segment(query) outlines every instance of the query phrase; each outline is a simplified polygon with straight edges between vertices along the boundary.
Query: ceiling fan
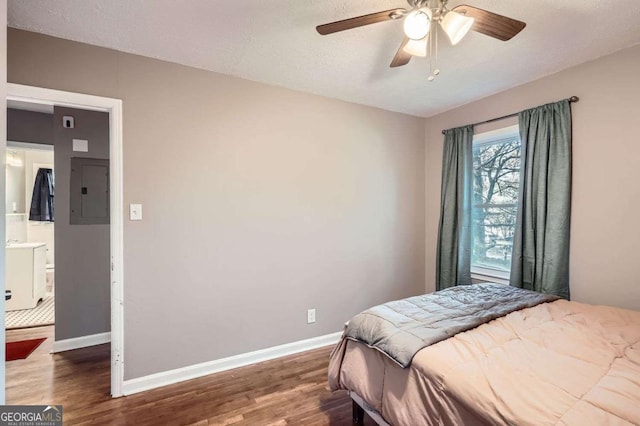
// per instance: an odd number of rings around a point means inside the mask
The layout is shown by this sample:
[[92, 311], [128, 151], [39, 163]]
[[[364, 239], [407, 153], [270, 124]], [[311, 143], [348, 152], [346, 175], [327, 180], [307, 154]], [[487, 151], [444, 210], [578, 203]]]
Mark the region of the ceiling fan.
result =
[[390, 66], [397, 67], [408, 64], [413, 56], [424, 57], [429, 57], [430, 67], [430, 74], [428, 78], [431, 82], [440, 72], [437, 65], [438, 26], [446, 33], [452, 45], [456, 45], [471, 30], [478, 32], [503, 41], [509, 40], [517, 34], [526, 26], [524, 22], [481, 9], [466, 5], [460, 5], [451, 9], [447, 8], [448, 0], [408, 0], [410, 9], [400, 8], [392, 9], [316, 26], [317, 31], [321, 36], [389, 20], [403, 20], [404, 38]]

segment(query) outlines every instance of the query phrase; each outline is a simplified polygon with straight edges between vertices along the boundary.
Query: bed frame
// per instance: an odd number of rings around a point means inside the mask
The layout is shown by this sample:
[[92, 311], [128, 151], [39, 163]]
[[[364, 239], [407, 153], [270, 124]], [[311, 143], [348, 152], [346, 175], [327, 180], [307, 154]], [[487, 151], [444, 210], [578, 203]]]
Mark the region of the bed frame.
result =
[[364, 425], [364, 417], [365, 411], [371, 419], [381, 426], [390, 426], [382, 417], [378, 412], [369, 407], [359, 395], [354, 392], [350, 391], [348, 393], [352, 400], [352, 407], [353, 425]]

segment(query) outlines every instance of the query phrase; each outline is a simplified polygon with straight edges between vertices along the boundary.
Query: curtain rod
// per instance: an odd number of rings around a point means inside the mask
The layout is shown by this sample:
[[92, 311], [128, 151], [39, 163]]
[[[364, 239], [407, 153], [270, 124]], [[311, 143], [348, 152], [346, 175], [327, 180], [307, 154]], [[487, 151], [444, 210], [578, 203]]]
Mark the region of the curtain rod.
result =
[[[474, 126], [485, 124], [513, 117], [519, 115], [519, 111], [518, 113], [514, 113], [499, 117], [490, 119], [480, 122], [472, 124]], [[571, 103], [575, 103], [579, 101], [579, 97], [575, 96], [571, 96], [570, 98], [564, 99]], [[442, 134], [445, 134], [446, 130], [442, 130]]]

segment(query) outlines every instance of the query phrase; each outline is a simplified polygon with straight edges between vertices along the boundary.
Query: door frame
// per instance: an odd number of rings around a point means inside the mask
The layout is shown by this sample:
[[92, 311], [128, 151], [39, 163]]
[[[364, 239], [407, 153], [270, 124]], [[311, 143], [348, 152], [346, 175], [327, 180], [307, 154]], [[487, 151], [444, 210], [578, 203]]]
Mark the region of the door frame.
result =
[[111, 273], [111, 392], [112, 398], [123, 396], [122, 390], [124, 374], [124, 317], [123, 294], [124, 279], [123, 268], [123, 223], [124, 219], [123, 200], [123, 133], [122, 100], [118, 99], [17, 84], [7, 83], [7, 100], [13, 100], [53, 106], [61, 106], [87, 110], [100, 111], [109, 113], [110, 196], [110, 239]]

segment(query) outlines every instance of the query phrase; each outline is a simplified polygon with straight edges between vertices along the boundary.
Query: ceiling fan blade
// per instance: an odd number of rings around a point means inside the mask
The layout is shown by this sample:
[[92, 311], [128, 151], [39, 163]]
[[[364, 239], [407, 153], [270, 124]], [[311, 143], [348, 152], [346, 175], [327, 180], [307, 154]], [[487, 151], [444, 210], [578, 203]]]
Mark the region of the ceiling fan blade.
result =
[[376, 23], [399, 18], [405, 15], [406, 9], [399, 8], [397, 9], [392, 9], [366, 15], [343, 20], [317, 26], [316, 29], [319, 34], [324, 35], [355, 28]]
[[520, 32], [526, 26], [525, 22], [517, 20], [491, 12], [481, 9], [466, 5], [462, 5], [452, 8], [455, 12], [475, 18], [475, 21], [472, 30], [503, 41], [509, 40]]
[[409, 38], [405, 37], [401, 45], [391, 63], [390, 66], [392, 68], [403, 66], [409, 63], [412, 57], [413, 56], [403, 50], [404, 48], [410, 40]]

